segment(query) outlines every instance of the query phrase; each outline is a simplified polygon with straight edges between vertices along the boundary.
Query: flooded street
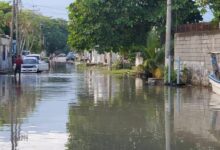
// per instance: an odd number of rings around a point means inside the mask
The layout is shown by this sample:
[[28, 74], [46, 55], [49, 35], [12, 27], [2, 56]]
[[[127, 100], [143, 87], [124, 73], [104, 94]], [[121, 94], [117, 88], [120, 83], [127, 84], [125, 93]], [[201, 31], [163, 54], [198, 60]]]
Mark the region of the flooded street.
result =
[[103, 74], [93, 70], [86, 70], [78, 69], [72, 65], [60, 65], [53, 69], [50, 73], [34, 74], [22, 74], [21, 82], [15, 81], [13, 76], [3, 75], [0, 76], [0, 150], [102, 150], [220, 150], [220, 112], [220, 96], [213, 94], [210, 89], [190, 87], [182, 88], [173, 88], [154, 86], [146, 86], [142, 80], [138, 78], [130, 77], [112, 76], [107, 74]]

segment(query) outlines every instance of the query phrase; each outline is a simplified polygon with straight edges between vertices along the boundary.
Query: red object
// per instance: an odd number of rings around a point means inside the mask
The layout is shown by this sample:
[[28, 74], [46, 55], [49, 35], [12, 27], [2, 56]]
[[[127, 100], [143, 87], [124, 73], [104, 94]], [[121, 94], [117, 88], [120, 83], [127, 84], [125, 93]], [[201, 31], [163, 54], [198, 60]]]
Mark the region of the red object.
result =
[[15, 61], [16, 66], [21, 66], [22, 63], [23, 65], [23, 60], [21, 58], [17, 58]]

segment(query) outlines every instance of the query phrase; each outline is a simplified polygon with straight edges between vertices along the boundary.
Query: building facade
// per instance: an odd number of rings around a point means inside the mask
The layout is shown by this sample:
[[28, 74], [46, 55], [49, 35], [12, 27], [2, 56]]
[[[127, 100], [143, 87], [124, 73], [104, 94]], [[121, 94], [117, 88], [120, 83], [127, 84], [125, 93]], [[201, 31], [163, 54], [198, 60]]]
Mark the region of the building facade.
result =
[[9, 71], [10, 67], [10, 61], [11, 61], [9, 56], [10, 44], [10, 38], [6, 37], [0, 37], [0, 72], [5, 72]]

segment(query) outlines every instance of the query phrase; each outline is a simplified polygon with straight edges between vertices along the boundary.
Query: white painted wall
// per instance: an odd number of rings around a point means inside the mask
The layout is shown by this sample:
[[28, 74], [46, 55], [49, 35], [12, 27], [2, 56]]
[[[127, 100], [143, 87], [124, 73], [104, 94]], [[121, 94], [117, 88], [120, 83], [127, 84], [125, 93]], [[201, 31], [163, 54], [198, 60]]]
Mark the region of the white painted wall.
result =
[[141, 53], [136, 53], [136, 57], [135, 64], [136, 67], [143, 64], [143, 60], [144, 62], [142, 55], [141, 57]]
[[[7, 57], [9, 57], [8, 53], [9, 55], [9, 49], [10, 39], [8, 38], [0, 38], [0, 70], [3, 71], [7, 71], [9, 68], [9, 63], [10, 59]], [[4, 50], [3, 50], [4, 48], [5, 47], [5, 52], [3, 52]], [[3, 58], [4, 56], [4, 60]]]

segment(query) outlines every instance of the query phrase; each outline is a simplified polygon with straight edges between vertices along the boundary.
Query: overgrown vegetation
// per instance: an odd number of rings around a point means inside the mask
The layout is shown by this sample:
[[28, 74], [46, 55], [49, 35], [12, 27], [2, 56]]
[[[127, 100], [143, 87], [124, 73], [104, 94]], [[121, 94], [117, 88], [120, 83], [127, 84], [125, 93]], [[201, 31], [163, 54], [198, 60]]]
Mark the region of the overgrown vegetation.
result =
[[9, 26], [11, 19], [11, 15], [12, 17], [11, 12], [11, 5], [10, 7], [9, 3], [5, 2], [0, 2], [0, 34], [4, 34], [9, 35], [10, 33], [10, 26]]
[[[85, 0], [75, 0], [69, 7], [69, 35], [68, 42], [71, 47], [80, 51], [97, 49], [96, 50], [101, 53], [106, 52], [117, 52], [121, 54], [123, 60], [129, 61], [125, 64], [124, 61], [118, 61], [113, 66], [115, 69], [130, 68], [130, 64], [134, 64], [136, 52], [142, 52], [145, 60], [143, 65], [136, 68], [138, 72], [144, 72], [150, 75], [160, 77], [163, 75], [164, 49], [165, 38], [166, 6], [166, 1], [162, 0], [150, 0], [146, 1], [138, 0]], [[179, 24], [198, 22], [202, 20], [198, 7], [193, 0], [176, 0], [173, 4], [173, 32]]]
[[[154, 28], [152, 31], [150, 31], [148, 35], [146, 48], [144, 49], [145, 59], [144, 64], [144, 68], [147, 74], [151, 74], [155, 77], [156, 76], [160, 78], [161, 78], [163, 73], [161, 71], [161, 75], [158, 73], [160, 69], [163, 70], [164, 56], [164, 47], [160, 42], [160, 38], [158, 34]], [[156, 75], [156, 71], [157, 69], [157, 73]]]
[[[20, 13], [19, 18], [19, 27], [20, 45], [20, 49], [23, 50], [29, 50], [32, 52], [41, 52], [42, 50], [46, 50], [47, 54], [52, 53], [58, 51], [62, 52], [66, 52], [68, 49], [67, 42], [68, 32], [67, 25], [67, 21], [60, 19], [55, 19], [48, 17], [46, 17], [30, 10], [24, 10]], [[10, 24], [12, 19], [11, 10], [12, 8], [9, 3], [5, 2], [0, 2], [0, 34], [3, 34], [10, 35]]]

